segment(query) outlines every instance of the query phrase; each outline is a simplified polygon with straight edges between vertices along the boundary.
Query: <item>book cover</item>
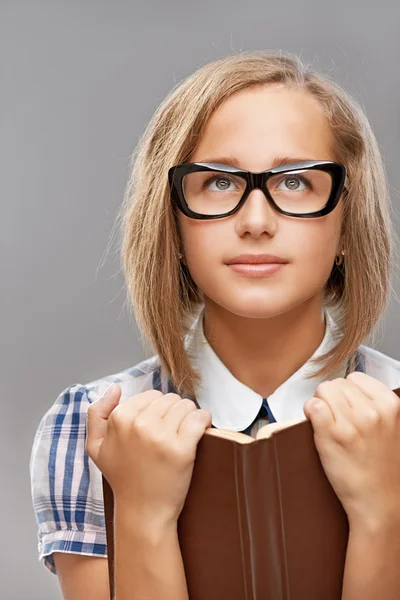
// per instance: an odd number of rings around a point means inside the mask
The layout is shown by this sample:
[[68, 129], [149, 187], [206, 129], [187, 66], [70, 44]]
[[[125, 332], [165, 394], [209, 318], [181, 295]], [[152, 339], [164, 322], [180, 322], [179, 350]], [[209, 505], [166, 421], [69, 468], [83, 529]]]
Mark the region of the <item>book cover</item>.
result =
[[[340, 600], [349, 531], [347, 516], [323, 469], [314, 442], [312, 424], [307, 420], [267, 424], [259, 430], [256, 438], [232, 431], [212, 428], [206, 430], [198, 445], [191, 483], [178, 523], [178, 532], [190, 600]], [[114, 590], [113, 571], [114, 556], [113, 505], [113, 492], [103, 476], [103, 482], [111, 598]], [[393, 390], [400, 398], [400, 388]]]

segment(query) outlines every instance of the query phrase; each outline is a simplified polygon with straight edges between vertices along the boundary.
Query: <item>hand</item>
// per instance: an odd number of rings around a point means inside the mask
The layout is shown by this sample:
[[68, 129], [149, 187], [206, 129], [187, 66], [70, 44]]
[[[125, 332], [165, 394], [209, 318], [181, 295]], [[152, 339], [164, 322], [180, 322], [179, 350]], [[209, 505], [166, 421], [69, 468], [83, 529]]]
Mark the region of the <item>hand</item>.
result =
[[133, 396], [119, 405], [121, 391], [120, 386], [116, 384], [109, 390], [109, 394], [92, 403], [88, 409], [86, 451], [104, 475], [112, 488], [116, 499], [121, 500], [125, 506], [130, 506], [139, 519], [158, 519], [164, 525], [176, 521], [182, 509], [190, 484], [196, 452], [197, 444], [207, 427], [211, 426], [211, 415], [208, 411], [197, 408], [194, 402], [172, 393], [163, 394], [155, 389]]
[[311, 421], [314, 432], [314, 439], [325, 473], [347, 513], [350, 523], [361, 521], [375, 526], [394, 518], [398, 521], [400, 517], [400, 400], [396, 394], [378, 380], [361, 372], [353, 372], [346, 377], [324, 382], [318, 386], [314, 397], [307, 400], [304, 405], [305, 417]]

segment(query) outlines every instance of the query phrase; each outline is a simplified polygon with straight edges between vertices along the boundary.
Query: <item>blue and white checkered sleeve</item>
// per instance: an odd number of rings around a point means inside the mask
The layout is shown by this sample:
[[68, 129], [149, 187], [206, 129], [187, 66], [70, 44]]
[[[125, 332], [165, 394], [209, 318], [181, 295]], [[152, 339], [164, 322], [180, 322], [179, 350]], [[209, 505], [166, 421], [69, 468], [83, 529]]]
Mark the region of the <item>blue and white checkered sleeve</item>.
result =
[[32, 449], [30, 464], [31, 491], [38, 529], [38, 544], [39, 558], [52, 573], [56, 574], [53, 552], [63, 552], [102, 557], [107, 557], [106, 536], [101, 472], [89, 457], [85, 451], [87, 410], [90, 403], [98, 397], [95, 391], [79, 384], [74, 384], [63, 391], [43, 417], [37, 429]]

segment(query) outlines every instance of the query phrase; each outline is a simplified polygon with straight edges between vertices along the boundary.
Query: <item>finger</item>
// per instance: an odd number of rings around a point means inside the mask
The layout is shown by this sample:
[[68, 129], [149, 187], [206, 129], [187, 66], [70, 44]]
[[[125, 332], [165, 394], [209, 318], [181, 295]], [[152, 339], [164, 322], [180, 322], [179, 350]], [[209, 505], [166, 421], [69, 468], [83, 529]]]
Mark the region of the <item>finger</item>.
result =
[[172, 406], [170, 408], [163, 418], [163, 424], [167, 429], [178, 433], [183, 420], [187, 415], [189, 413], [194, 411], [199, 410], [196, 406], [192, 400], [185, 398], [179, 398], [179, 401]]
[[160, 398], [164, 396], [164, 394], [157, 390], [149, 390], [132, 396], [117, 408], [122, 411], [124, 415], [124, 419], [133, 419], [145, 410]]
[[345, 380], [341, 380], [340, 384], [344, 394], [353, 410], [353, 418], [355, 422], [361, 424], [370, 418], [374, 420], [378, 417], [380, 420], [380, 413], [376, 410], [377, 406], [361, 389], [361, 388], [350, 379]]
[[354, 371], [346, 377], [346, 381], [350, 381], [357, 385], [366, 396], [372, 401], [382, 397], [394, 394], [396, 396], [388, 387], [378, 380], [373, 377], [361, 372]]
[[[357, 427], [360, 432], [366, 434], [380, 425], [384, 424], [388, 428], [396, 427], [397, 415], [399, 411], [399, 402], [397, 399], [393, 405], [390, 399], [387, 401], [380, 393], [378, 402], [373, 400], [351, 379], [346, 379], [345, 384], [344, 391], [353, 407], [354, 411], [354, 420]], [[388, 388], [386, 392], [392, 392]]]
[[395, 392], [378, 380], [361, 372], [353, 372], [348, 375], [346, 380], [354, 383], [373, 404], [375, 409], [386, 419], [392, 420], [393, 416], [399, 413], [400, 409], [400, 399]]
[[[360, 431], [356, 421], [356, 413], [349, 402], [344, 390], [348, 385], [343, 378], [334, 379], [336, 380], [324, 382], [318, 386], [315, 396], [325, 401], [334, 419], [329, 422], [327, 417], [325, 421], [317, 421], [317, 427], [321, 422], [321, 426], [326, 428], [325, 432], [328, 436], [332, 436], [337, 443], [344, 444], [353, 444]], [[320, 429], [321, 434], [323, 429]]]
[[204, 409], [197, 409], [197, 410], [189, 412], [182, 421], [178, 430], [178, 434], [180, 438], [185, 439], [190, 442], [195, 441], [196, 445], [207, 428], [211, 426], [212, 420], [212, 416], [210, 412]]
[[332, 413], [335, 423], [340, 424], [340, 423], [352, 421], [353, 417], [353, 411], [348, 399], [343, 390], [343, 382], [340, 378], [334, 379], [336, 380], [322, 382], [317, 388], [314, 397], [319, 398], [325, 401]]
[[366, 395], [356, 383], [351, 379], [339, 379], [338, 383], [347, 399], [348, 402], [355, 412], [365, 411], [372, 407], [372, 402], [370, 397]]
[[96, 400], [88, 407], [87, 418], [87, 431], [86, 450], [91, 457], [96, 453], [102, 442], [106, 433], [108, 418], [119, 402], [121, 394], [121, 387], [117, 384], [113, 382], [106, 390], [103, 396]]
[[149, 419], [149, 422], [155, 423], [161, 421], [172, 407], [182, 399], [178, 394], [172, 393], [168, 393], [159, 396], [152, 402], [142, 411], [142, 415], [143, 419]]
[[320, 398], [316, 397], [312, 397], [305, 402], [303, 406], [303, 411], [307, 419], [311, 421], [314, 431], [315, 429], [319, 430], [333, 425], [335, 421], [332, 411], [325, 401]]

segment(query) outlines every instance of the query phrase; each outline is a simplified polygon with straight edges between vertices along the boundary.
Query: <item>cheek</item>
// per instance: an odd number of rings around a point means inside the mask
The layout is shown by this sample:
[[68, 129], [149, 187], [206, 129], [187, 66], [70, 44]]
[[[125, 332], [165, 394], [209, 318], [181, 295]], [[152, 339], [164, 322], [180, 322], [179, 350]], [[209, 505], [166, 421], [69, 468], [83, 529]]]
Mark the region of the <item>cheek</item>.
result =
[[[326, 224], [314, 222], [310, 222], [306, 228], [299, 228], [291, 233], [291, 242], [288, 256], [292, 257], [294, 263], [302, 273], [304, 270], [308, 276], [320, 278], [328, 277], [332, 269], [340, 237], [340, 228], [331, 223]], [[310, 265], [314, 266], [311, 273], [310, 269]]]
[[221, 258], [226, 255], [226, 249], [224, 253], [224, 241], [226, 245], [227, 234], [225, 228], [221, 227], [221, 223], [206, 221], [199, 221], [182, 218], [180, 225], [180, 231], [184, 246], [186, 260], [189, 266], [196, 268], [201, 268], [201, 264], [207, 260], [221, 261]]
[[226, 258], [235, 254], [240, 246], [237, 239], [233, 238], [229, 233], [223, 222], [211, 221], [191, 221], [184, 223], [181, 227], [181, 234], [184, 246], [185, 262], [192, 278], [196, 285], [204, 292], [206, 296], [212, 297], [221, 282], [226, 268], [222, 263]]

